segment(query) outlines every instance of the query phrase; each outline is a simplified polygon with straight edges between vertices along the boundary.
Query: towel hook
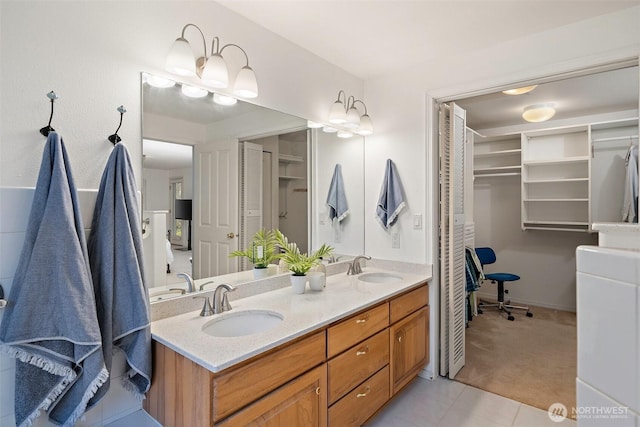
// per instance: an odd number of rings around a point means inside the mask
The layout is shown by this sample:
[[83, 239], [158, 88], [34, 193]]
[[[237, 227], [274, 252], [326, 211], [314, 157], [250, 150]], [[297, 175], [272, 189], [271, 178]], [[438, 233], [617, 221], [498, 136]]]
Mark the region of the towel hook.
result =
[[43, 136], [48, 137], [49, 133], [53, 131], [55, 131], [55, 129], [51, 127], [51, 123], [54, 111], [54, 101], [59, 98], [55, 93], [54, 91], [50, 91], [46, 96], [50, 99], [51, 107], [51, 111], [49, 119], [48, 125], [40, 129], [40, 132]]
[[122, 105], [117, 108], [118, 113], [119, 111], [120, 113], [120, 121], [118, 126], [114, 134], [110, 135], [107, 139], [114, 144], [114, 145], [118, 143], [122, 140], [117, 134], [122, 124], [123, 119], [123, 115], [127, 112], [126, 108]]

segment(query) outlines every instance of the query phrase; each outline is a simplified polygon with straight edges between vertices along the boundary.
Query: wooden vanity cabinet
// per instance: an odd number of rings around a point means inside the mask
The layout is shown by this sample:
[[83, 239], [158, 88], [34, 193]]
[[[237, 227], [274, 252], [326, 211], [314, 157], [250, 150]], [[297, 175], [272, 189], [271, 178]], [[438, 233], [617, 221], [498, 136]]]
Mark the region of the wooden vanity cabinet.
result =
[[361, 425], [380, 409], [428, 363], [429, 320], [428, 285], [425, 283], [419, 287], [337, 322], [292, 343], [286, 344], [219, 373], [213, 373], [154, 340], [153, 383], [144, 403], [144, 409], [165, 427], [196, 427], [257, 425], [266, 426], [345, 427]]

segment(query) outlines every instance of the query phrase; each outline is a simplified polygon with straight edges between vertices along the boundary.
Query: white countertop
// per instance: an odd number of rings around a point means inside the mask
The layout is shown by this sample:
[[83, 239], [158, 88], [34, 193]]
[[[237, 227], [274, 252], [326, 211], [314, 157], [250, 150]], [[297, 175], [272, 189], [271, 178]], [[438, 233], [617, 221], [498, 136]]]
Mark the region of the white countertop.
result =
[[[366, 267], [362, 273], [379, 272], [388, 272], [403, 277], [400, 281], [393, 283], [369, 283], [358, 280], [357, 276], [350, 276], [339, 274], [328, 276], [326, 288], [319, 292], [312, 292], [308, 288], [305, 294], [296, 294], [288, 287], [232, 301], [232, 310], [221, 314], [205, 317], [199, 316], [199, 310], [152, 322], [151, 327], [152, 337], [159, 342], [213, 372], [218, 372], [238, 363], [331, 323], [410, 289], [421, 283], [431, 279], [431, 275], [402, 272]], [[278, 325], [266, 331], [250, 335], [235, 337], [214, 337], [203, 332], [201, 327], [215, 319], [249, 310], [269, 310], [282, 314], [283, 320]]]

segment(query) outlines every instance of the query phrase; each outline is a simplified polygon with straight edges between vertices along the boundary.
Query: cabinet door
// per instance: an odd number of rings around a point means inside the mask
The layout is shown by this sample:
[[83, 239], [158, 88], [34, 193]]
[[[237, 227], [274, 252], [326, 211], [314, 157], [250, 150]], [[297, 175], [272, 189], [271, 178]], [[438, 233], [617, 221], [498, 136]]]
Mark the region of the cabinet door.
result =
[[429, 308], [425, 307], [390, 327], [390, 349], [391, 353], [390, 360], [391, 376], [390, 387], [392, 396], [412, 379], [428, 362], [428, 318]]
[[292, 426], [327, 427], [327, 410], [326, 363], [295, 379], [230, 417], [223, 421], [214, 426], [263, 426], [269, 427]]

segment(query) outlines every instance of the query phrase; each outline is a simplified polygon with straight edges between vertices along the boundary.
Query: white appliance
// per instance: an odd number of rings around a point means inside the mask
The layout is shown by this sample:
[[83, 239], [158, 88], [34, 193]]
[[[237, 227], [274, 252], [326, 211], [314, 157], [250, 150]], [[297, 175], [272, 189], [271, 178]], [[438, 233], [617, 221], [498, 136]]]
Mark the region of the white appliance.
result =
[[[576, 411], [578, 427], [640, 427], [640, 250], [585, 246], [577, 248], [577, 324], [578, 350], [577, 407], [567, 409]], [[607, 239], [600, 238], [601, 245]], [[638, 235], [635, 229], [631, 234]]]

